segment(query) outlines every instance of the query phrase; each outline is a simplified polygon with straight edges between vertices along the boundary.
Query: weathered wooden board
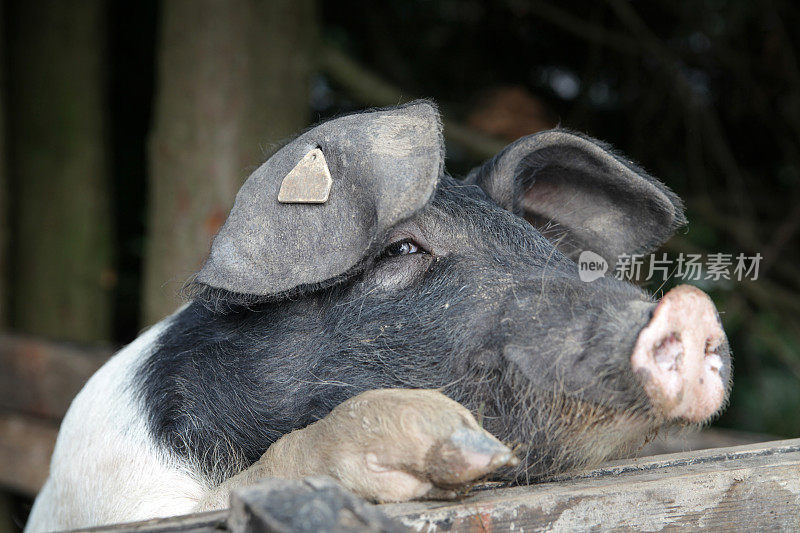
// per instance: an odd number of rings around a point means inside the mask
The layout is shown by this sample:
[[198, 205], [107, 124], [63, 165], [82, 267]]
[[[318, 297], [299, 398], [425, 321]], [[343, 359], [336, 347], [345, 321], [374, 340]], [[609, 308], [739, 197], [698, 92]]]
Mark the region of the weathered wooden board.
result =
[[89, 378], [110, 356], [112, 352], [110, 348], [87, 347], [46, 341], [16, 335], [0, 334], [0, 408], [44, 418], [59, 419], [64, 415], [71, 401]]
[[89, 528], [75, 531], [96, 532], [112, 531], [116, 533], [176, 533], [180, 532], [203, 533], [221, 533], [230, 530], [227, 526], [228, 511], [220, 511], [201, 513], [173, 518], [162, 518], [139, 522], [103, 527]]
[[0, 412], [0, 486], [28, 495], [35, 495], [43, 484], [48, 474], [50, 460], [58, 429], [57, 423], [46, 420], [39, 420], [26, 416]]
[[[530, 486], [476, 491], [470, 496], [458, 502], [417, 502], [378, 506], [382, 511], [412, 529], [419, 531], [524, 531], [629, 530], [663, 531], [681, 528], [744, 531], [771, 530], [800, 531], [800, 439], [668, 455], [610, 463], [599, 468], [571, 474], [559, 480]], [[237, 530], [221, 512], [101, 528], [95, 531], [129, 531], [161, 533], [183, 531]]]
[[89, 378], [111, 354], [111, 349], [52, 342], [19, 335], [0, 334], [0, 486], [28, 495], [35, 495], [46, 478], [59, 424], [73, 398]]
[[716, 448], [724, 448], [779, 440], [779, 438], [773, 435], [710, 427], [700, 431], [685, 429], [662, 430], [653, 440], [637, 452], [637, 456], [642, 457]]
[[800, 531], [800, 439], [748, 446], [660, 456], [616, 463], [551, 482], [532, 486], [479, 492], [465, 501], [454, 504], [409, 503], [383, 506], [384, 511], [417, 531], [526, 531], [592, 529], [629, 529], [655, 531], [687, 527], [750, 531], [768, 529]]

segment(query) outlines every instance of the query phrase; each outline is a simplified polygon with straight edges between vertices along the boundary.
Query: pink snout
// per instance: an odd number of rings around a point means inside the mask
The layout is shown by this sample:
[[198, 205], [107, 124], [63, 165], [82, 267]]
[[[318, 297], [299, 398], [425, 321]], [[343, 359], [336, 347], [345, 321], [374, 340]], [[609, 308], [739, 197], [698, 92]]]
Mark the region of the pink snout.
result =
[[639, 334], [631, 359], [633, 371], [639, 376], [652, 405], [668, 418], [701, 423], [713, 416], [722, 408], [726, 398], [731, 365], [727, 339], [721, 325], [714, 305], [708, 295], [696, 288], [688, 285], [681, 285], [668, 292], [658, 304], [650, 322]]

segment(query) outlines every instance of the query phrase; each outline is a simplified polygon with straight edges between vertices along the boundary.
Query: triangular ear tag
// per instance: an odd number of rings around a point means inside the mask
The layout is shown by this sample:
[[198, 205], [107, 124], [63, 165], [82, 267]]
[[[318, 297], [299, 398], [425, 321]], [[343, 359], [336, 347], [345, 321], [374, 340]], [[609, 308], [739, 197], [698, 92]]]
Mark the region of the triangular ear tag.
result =
[[282, 203], [313, 203], [317, 204], [327, 202], [332, 185], [332, 178], [324, 156], [320, 149], [316, 148], [305, 155], [285, 177], [282, 182], [278, 195], [278, 201]]

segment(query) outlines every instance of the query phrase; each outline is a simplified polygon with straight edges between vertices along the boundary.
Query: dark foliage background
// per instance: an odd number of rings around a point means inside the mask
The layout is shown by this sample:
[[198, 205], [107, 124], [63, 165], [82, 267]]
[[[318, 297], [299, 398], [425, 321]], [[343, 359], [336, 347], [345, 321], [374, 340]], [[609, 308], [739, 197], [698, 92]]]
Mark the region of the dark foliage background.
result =
[[[699, 282], [719, 306], [735, 355], [735, 385], [730, 407], [717, 425], [787, 437], [800, 436], [800, 120], [799, 7], [791, 1], [742, 2], [737, 0], [651, 1], [395, 0], [383, 2], [343, 0], [309, 4], [314, 16], [286, 19], [286, 32], [273, 39], [287, 39], [305, 25], [313, 25], [316, 37], [308, 58], [308, 83], [295, 88], [308, 99], [299, 125], [372, 105], [387, 105], [420, 96], [438, 100], [447, 121], [449, 172], [461, 175], [506, 142], [557, 124], [610, 142], [668, 184], [686, 200], [690, 225], [663, 248], [667, 252], [762, 254], [759, 280]], [[117, 345], [131, 341], [143, 326], [143, 272], [149, 234], [146, 214], [152, 197], [148, 144], [157, 112], [159, 41], [165, 3], [148, 0], [132, 3], [109, 3], [103, 12], [104, 96], [113, 256], [108, 292], [112, 319], [109, 333], [99, 340]], [[18, 21], [23, 3], [3, 0], [4, 153], [0, 156], [7, 186], [5, 217], [4, 302], [6, 330], [38, 333], [15, 314], [14, 302], [27, 298], [19, 286], [15, 255], [21, 239], [33, 238], [15, 229], [19, 191], [17, 127], [26, 120], [17, 111], [14, 76], [26, 52]], [[281, 138], [258, 138], [264, 157]], [[648, 286], [654, 292], [666, 291], [675, 281]], [[239, 181], [249, 170], [242, 166]]]

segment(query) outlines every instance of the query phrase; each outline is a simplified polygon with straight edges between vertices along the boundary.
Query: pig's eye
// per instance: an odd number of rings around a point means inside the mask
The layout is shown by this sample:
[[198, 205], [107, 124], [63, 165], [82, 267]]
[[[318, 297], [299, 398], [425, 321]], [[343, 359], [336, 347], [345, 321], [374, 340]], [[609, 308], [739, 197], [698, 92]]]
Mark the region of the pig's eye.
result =
[[417, 243], [410, 239], [399, 241], [391, 244], [385, 248], [381, 255], [381, 258], [390, 258], [413, 254], [425, 254], [429, 253]]

